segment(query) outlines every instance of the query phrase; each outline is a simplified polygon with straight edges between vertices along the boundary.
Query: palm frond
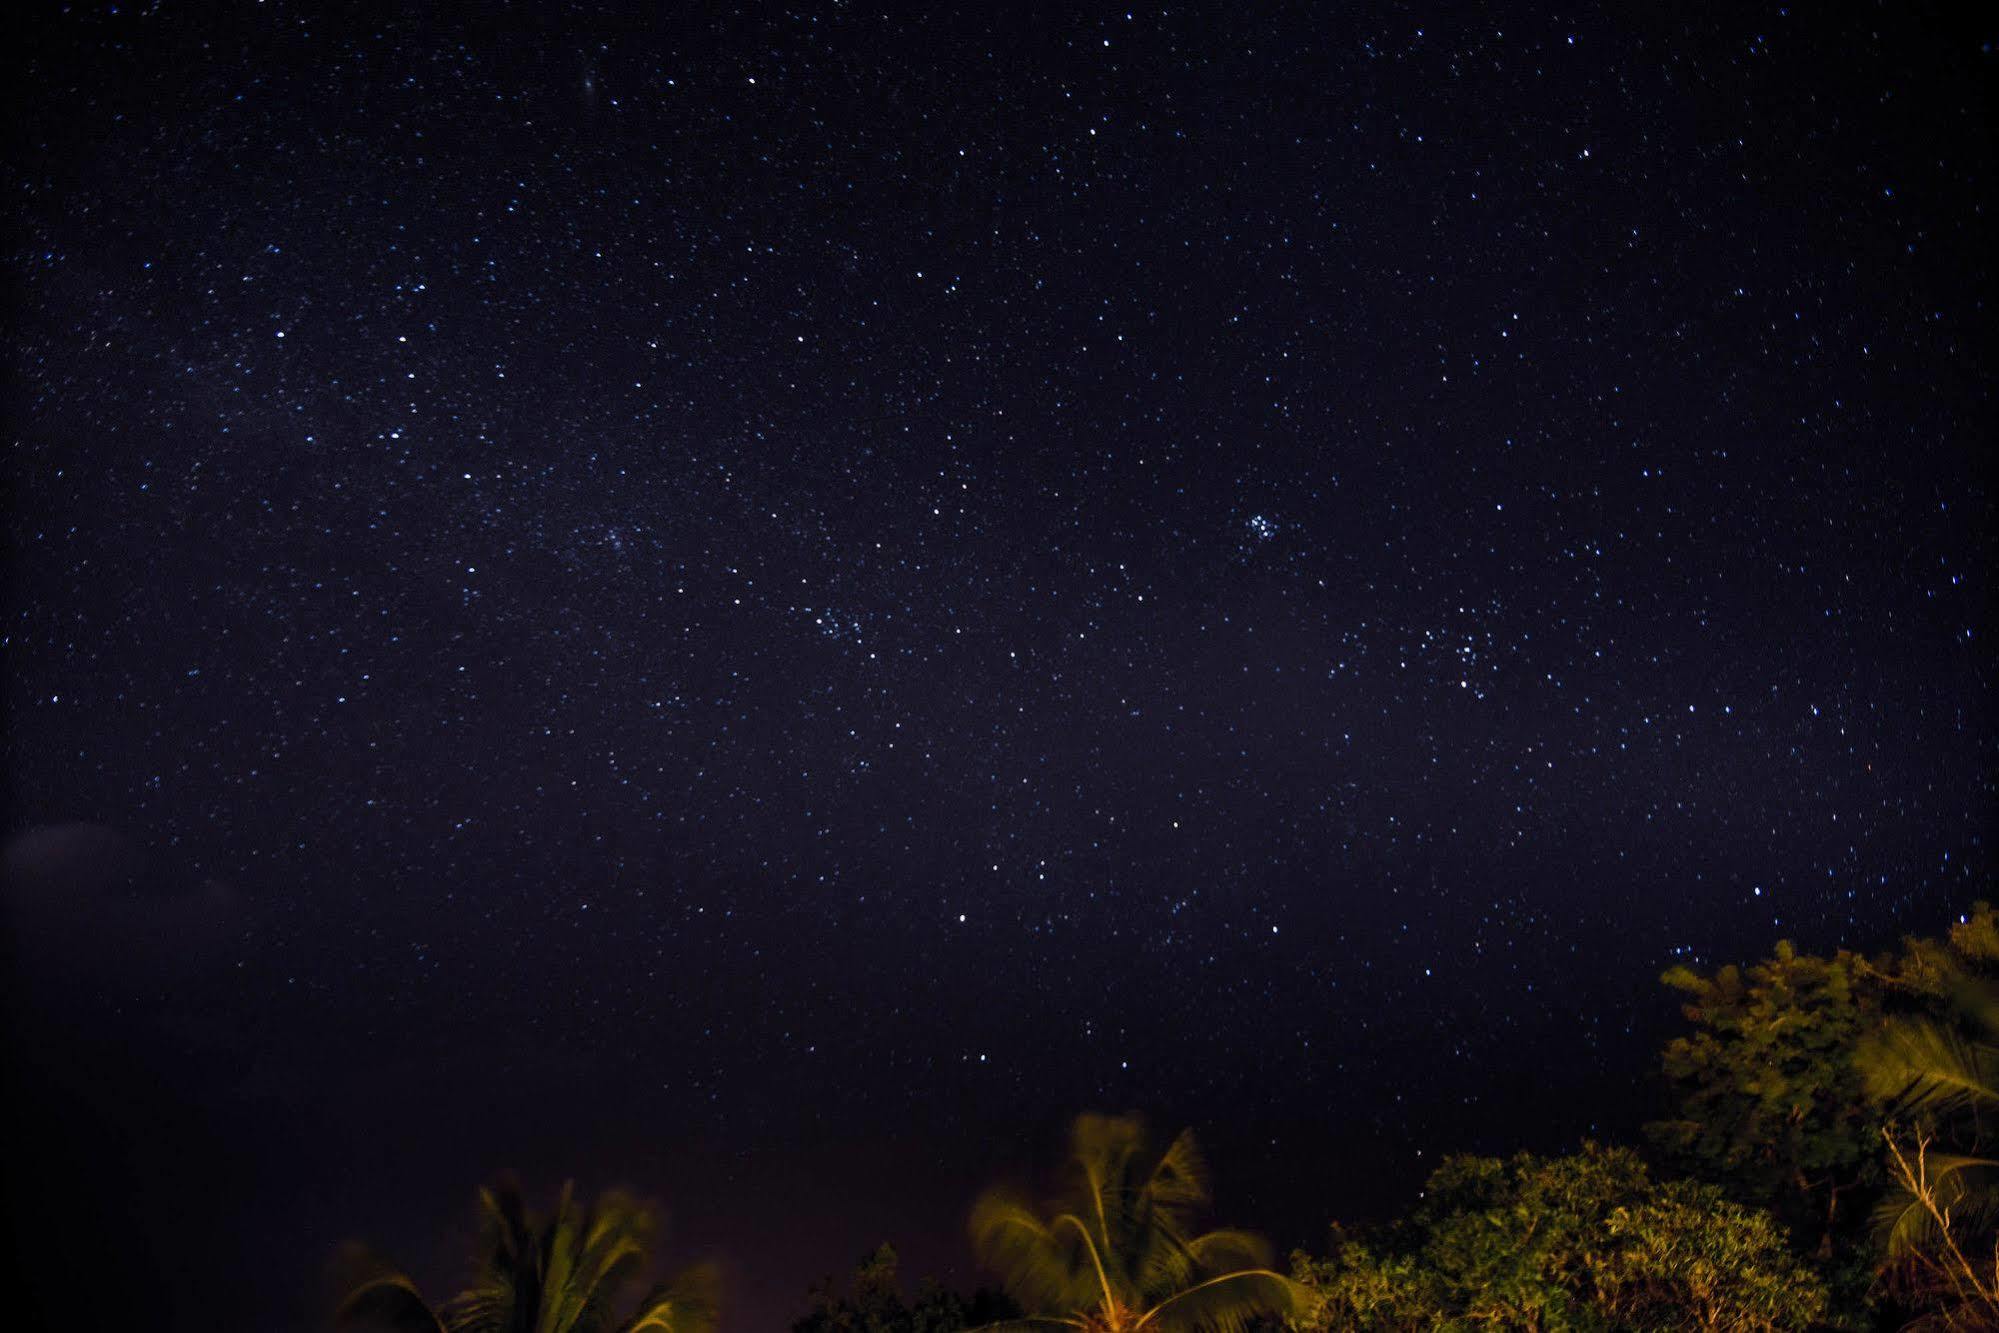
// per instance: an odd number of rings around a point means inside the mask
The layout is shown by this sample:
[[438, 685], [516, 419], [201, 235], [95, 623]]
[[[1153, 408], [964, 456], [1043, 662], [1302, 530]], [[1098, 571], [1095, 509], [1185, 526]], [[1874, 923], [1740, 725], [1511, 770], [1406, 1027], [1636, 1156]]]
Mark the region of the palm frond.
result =
[[1098, 1165], [1106, 1181], [1125, 1182], [1130, 1174], [1130, 1165], [1143, 1149], [1145, 1134], [1142, 1122], [1135, 1117], [1087, 1113], [1077, 1117], [1071, 1128], [1071, 1162]]
[[1106, 1257], [1116, 1251], [1118, 1238], [1129, 1235], [1131, 1213], [1138, 1200], [1138, 1183], [1135, 1179], [1144, 1142], [1143, 1125], [1135, 1118], [1086, 1114], [1078, 1117], [1072, 1126], [1069, 1165], [1072, 1183], [1056, 1207], [1073, 1211], [1090, 1223], [1098, 1255]]
[[540, 1243], [543, 1283], [542, 1297], [532, 1333], [568, 1333], [575, 1321], [575, 1269], [580, 1241], [577, 1235], [579, 1220], [575, 1203], [573, 1181], [565, 1181], [555, 1209], [544, 1225]]
[[375, 1262], [341, 1307], [339, 1328], [397, 1333], [607, 1333], [612, 1327], [658, 1333], [712, 1333], [716, 1320], [719, 1287], [712, 1269], [695, 1268], [654, 1289], [628, 1319], [617, 1319], [621, 1299], [650, 1266], [649, 1248], [660, 1226], [654, 1206], [620, 1190], [607, 1191], [589, 1206], [579, 1202], [573, 1184], [565, 1183], [553, 1212], [539, 1217], [528, 1208], [517, 1181], [507, 1175], [479, 1192], [480, 1246], [471, 1282], [435, 1313], [424, 1307], [406, 1278]]
[[619, 1289], [646, 1268], [648, 1243], [658, 1226], [655, 1212], [635, 1198], [618, 1190], [601, 1195], [595, 1207], [580, 1218], [572, 1240], [575, 1249], [568, 1292], [562, 1293], [559, 1305], [560, 1321], [550, 1333], [568, 1333], [573, 1329], [594, 1328], [603, 1322]]
[[1086, 1328], [1151, 1326], [1163, 1333], [1212, 1329], [1232, 1333], [1262, 1314], [1291, 1312], [1297, 1305], [1296, 1291], [1289, 1280], [1269, 1270], [1269, 1247], [1247, 1232], [1224, 1230], [1195, 1235], [1192, 1223], [1209, 1198], [1208, 1169], [1191, 1132], [1182, 1132], [1157, 1156], [1147, 1151], [1143, 1123], [1135, 1117], [1079, 1116], [1072, 1130], [1067, 1190], [1045, 1215], [1009, 1191], [988, 1191], [974, 1206], [970, 1228], [982, 1262], [1000, 1272], [1007, 1291], [1037, 1315], [1026, 1322]]
[[1890, 1258], [1900, 1258], [1930, 1249], [1937, 1238], [1937, 1228], [1918, 1197], [1906, 1190], [1892, 1189], [1876, 1204], [1870, 1217], [1870, 1227], [1882, 1252]]
[[1187, 1248], [1204, 1270], [1211, 1272], [1222, 1272], [1241, 1269], [1259, 1269], [1271, 1267], [1272, 1249], [1263, 1237], [1244, 1230], [1218, 1229], [1201, 1234], [1187, 1243]]
[[1176, 1226], [1184, 1227], [1190, 1224], [1192, 1216], [1210, 1201], [1210, 1185], [1207, 1165], [1191, 1130], [1183, 1130], [1173, 1141], [1151, 1171], [1143, 1187], [1143, 1194]]
[[469, 1333], [508, 1329], [522, 1322], [512, 1312], [539, 1309], [544, 1276], [541, 1245], [517, 1180], [505, 1174], [494, 1185], [479, 1192], [481, 1229], [478, 1270], [472, 1288], [453, 1300], [453, 1306], [468, 1305], [477, 1297], [488, 1321], [467, 1326]]
[[400, 1272], [384, 1271], [353, 1288], [337, 1308], [333, 1323], [338, 1333], [446, 1333], [444, 1323], [422, 1298], [412, 1282]]
[[651, 1292], [630, 1320], [624, 1324], [620, 1333], [712, 1333], [719, 1317], [721, 1280], [719, 1271], [712, 1265], [704, 1264], [684, 1270], [669, 1283]]
[[1144, 1302], [1158, 1301], [1202, 1278], [1236, 1270], [1269, 1268], [1272, 1258], [1269, 1245], [1260, 1237], [1248, 1231], [1219, 1229], [1184, 1240], [1177, 1232], [1161, 1230], [1134, 1267], [1134, 1275]]
[[1161, 1333], [1244, 1333], [1258, 1318], [1288, 1316], [1305, 1309], [1306, 1293], [1300, 1285], [1274, 1271], [1262, 1269], [1232, 1272], [1207, 1279], [1159, 1303], [1138, 1320], [1135, 1329], [1154, 1329]]
[[1968, 1039], [1958, 1028], [1923, 1016], [1897, 1019], [1860, 1050], [1859, 1062], [1871, 1093], [1908, 1113], [1945, 1114], [1968, 1107], [1999, 1105], [1999, 1069], [1992, 1046]]
[[443, 1321], [452, 1333], [515, 1333], [521, 1323], [517, 1313], [522, 1313], [511, 1290], [499, 1286], [462, 1291], [446, 1305]]
[[1000, 1273], [1009, 1291], [1026, 1305], [1052, 1309], [1078, 1309], [1091, 1307], [1103, 1300], [1103, 1286], [1091, 1255], [1087, 1251], [1088, 1237], [1079, 1219], [1064, 1213], [1075, 1225], [1065, 1228], [1054, 1222], [1044, 1222], [1034, 1208], [1009, 1190], [997, 1189], [980, 1196], [973, 1209], [969, 1229], [981, 1262]]
[[[1976, 1233], [1999, 1222], [1999, 1159], [1942, 1153], [1924, 1153], [1921, 1170], [1939, 1206], [1951, 1217], [1954, 1231], [1960, 1225]], [[1928, 1249], [1940, 1239], [1938, 1226], [1919, 1196], [1904, 1188], [1892, 1189], [1874, 1209], [1872, 1220], [1877, 1242], [1892, 1259]]]

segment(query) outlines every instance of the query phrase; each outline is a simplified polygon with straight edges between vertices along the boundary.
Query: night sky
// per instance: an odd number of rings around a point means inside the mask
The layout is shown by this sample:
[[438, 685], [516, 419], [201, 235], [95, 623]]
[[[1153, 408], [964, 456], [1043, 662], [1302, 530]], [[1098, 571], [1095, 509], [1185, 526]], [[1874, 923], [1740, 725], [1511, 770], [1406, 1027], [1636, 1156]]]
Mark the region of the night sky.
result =
[[24, 1077], [14, 1210], [59, 1270], [92, 1255], [98, 1292], [148, 1289], [178, 1327], [306, 1327], [334, 1244], [361, 1235], [443, 1285], [478, 1182], [511, 1165], [536, 1189], [628, 1182], [668, 1202], [675, 1258], [725, 1254], [738, 1333], [781, 1328], [813, 1280], [891, 1239], [910, 1268], [974, 1284], [961, 1221], [979, 1185], [1053, 1156], [1075, 1111], [1136, 1109], [1203, 1134], [1226, 1220], [1295, 1245], [1410, 1199], [1436, 1156], [1625, 1135], [1654, 1108], [1644, 1079], [1674, 1018], [1660, 970], [1937, 929], [1990, 885], [1996, 773], [1992, 701], [1994, 46], [1943, 6], [1313, 8], [902, 17], [840, 5], [730, 12], [545, 4], [373, 16], [277, 4], [51, 6], [10, 56], [5, 677], [10, 1050]]

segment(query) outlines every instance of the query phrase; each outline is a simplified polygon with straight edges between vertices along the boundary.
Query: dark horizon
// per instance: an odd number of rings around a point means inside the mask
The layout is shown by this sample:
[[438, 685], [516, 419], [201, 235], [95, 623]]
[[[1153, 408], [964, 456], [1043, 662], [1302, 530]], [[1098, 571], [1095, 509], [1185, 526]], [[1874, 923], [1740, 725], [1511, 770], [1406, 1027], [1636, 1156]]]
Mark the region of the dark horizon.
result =
[[279, 2], [202, 14], [113, 5], [42, 11], [18, 48], [10, 310], [6, 887], [10, 1063], [32, 1074], [19, 1117], [40, 1135], [14, 1221], [119, 1236], [178, 1326], [314, 1327], [332, 1247], [364, 1237], [438, 1284], [477, 1185], [510, 1166], [536, 1195], [625, 1182], [668, 1205], [668, 1258], [729, 1257], [731, 1333], [788, 1326], [812, 1283], [889, 1241], [908, 1275], [978, 1285], [962, 1227], [979, 1187], [1049, 1165], [1077, 1111], [1130, 1111], [1201, 1134], [1216, 1168], [1219, 1217], [1291, 1246], [1407, 1205], [1437, 1157], [1627, 1136], [1656, 1109], [1658, 1048], [1677, 1015], [1661, 971], [1938, 932], [1991, 885], [1993, 33], [1947, 7], [1739, 7], [1474, 17], [1417, 6], [1256, 16], [1108, 9], [1041, 27], [1003, 15], [611, 14], [569, 5], [330, 15]]

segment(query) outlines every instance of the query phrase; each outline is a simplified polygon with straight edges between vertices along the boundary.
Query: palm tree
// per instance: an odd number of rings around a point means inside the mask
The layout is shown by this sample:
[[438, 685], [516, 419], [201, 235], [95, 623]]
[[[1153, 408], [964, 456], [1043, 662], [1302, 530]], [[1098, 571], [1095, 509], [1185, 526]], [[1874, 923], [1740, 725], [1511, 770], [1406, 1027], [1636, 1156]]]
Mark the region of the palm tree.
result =
[[[1993, 962], [1989, 940], [1961, 928], [1952, 932], [1951, 951], [1924, 959], [1917, 990], [1932, 1004], [1930, 1010], [1894, 1015], [1859, 1049], [1858, 1062], [1871, 1092], [1909, 1129], [1885, 1128], [1892, 1186], [1876, 1210], [1875, 1223], [1891, 1281], [1933, 1311], [1927, 1327], [1991, 1327], [1999, 1312], [1999, 1159], [1986, 1155], [1986, 1123], [1999, 1107], [1999, 982], [1974, 965]], [[1962, 1152], [1930, 1150], [1939, 1133]], [[1981, 907], [1979, 923], [1990, 924], [1990, 914]]]
[[969, 1226], [982, 1261], [1001, 1274], [1004, 1287], [1033, 1314], [987, 1327], [994, 1330], [1058, 1326], [1098, 1333], [1239, 1333], [1257, 1316], [1289, 1314], [1301, 1308], [1302, 1288], [1270, 1268], [1269, 1248], [1261, 1238], [1235, 1229], [1194, 1233], [1194, 1220], [1210, 1199], [1206, 1167], [1190, 1131], [1183, 1131], [1159, 1157], [1147, 1152], [1144, 1124], [1136, 1118], [1083, 1115], [1073, 1125], [1069, 1171], [1062, 1190], [1045, 1212], [1005, 1188], [990, 1190], [978, 1199]]
[[476, 1274], [470, 1286], [439, 1307], [428, 1305], [406, 1275], [364, 1255], [349, 1258], [353, 1276], [334, 1322], [341, 1333], [710, 1333], [715, 1325], [718, 1285], [716, 1271], [705, 1265], [687, 1269], [668, 1283], [655, 1286], [622, 1319], [615, 1314], [624, 1289], [635, 1284], [650, 1266], [649, 1249], [660, 1227], [656, 1210], [622, 1191], [606, 1191], [591, 1208], [577, 1204], [572, 1185], [566, 1183], [553, 1213], [545, 1219], [531, 1215], [515, 1182], [507, 1178], [479, 1193], [481, 1234]]
[[[1967, 1252], [1961, 1239], [1964, 1230], [1952, 1211], [1973, 1189], [1966, 1182], [1972, 1168], [1948, 1165], [1940, 1174], [1931, 1170], [1927, 1137], [1919, 1132], [1907, 1149], [1892, 1130], [1884, 1129], [1896, 1188], [1906, 1201], [1888, 1208], [1887, 1217], [1891, 1280], [1930, 1313], [1904, 1327], [1939, 1331], [1999, 1328], [1999, 1246], [1990, 1262]], [[1903, 1219], [1905, 1214], [1920, 1218], [1920, 1230]], [[1992, 1194], [1988, 1188], [1982, 1203], [1989, 1209]], [[1983, 1162], [1978, 1169], [1989, 1172], [1995, 1163]]]

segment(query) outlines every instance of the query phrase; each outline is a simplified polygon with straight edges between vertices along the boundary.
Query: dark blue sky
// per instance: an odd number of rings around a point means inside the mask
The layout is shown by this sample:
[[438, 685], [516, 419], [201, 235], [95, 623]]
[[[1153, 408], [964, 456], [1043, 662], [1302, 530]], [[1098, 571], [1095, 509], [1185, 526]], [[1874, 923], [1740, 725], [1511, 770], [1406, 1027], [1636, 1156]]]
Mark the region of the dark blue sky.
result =
[[1145, 11], [897, 20], [848, 8], [631, 18], [566, 4], [336, 17], [280, 2], [202, 13], [102, 4], [47, 10], [20, 52], [10, 254], [7, 766], [18, 1039], [47, 1081], [46, 1115], [126, 1145], [82, 1208], [120, 1208], [186, 1317], [304, 1318], [320, 1257], [342, 1235], [371, 1235], [438, 1279], [446, 1229], [493, 1167], [636, 1184], [669, 1200], [688, 1247], [721, 1245], [737, 1267], [737, 1329], [776, 1327], [812, 1280], [885, 1239], [969, 1283], [956, 1232], [970, 1192], [1092, 1105], [1193, 1122], [1213, 1145], [1226, 1213], [1289, 1244], [1407, 1195], [1442, 1151], [1556, 1145], [1634, 1124], [1670, 1005], [1654, 979], [1672, 961], [1754, 957], [1780, 936], [1872, 947], [1954, 916], [1990, 881], [1993, 38], [1920, 5], [1489, 14], [1409, 5], [1256, 17]]

